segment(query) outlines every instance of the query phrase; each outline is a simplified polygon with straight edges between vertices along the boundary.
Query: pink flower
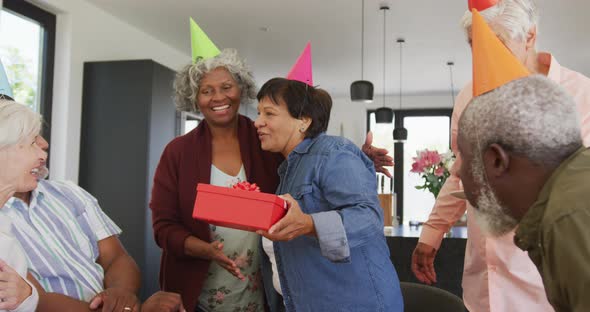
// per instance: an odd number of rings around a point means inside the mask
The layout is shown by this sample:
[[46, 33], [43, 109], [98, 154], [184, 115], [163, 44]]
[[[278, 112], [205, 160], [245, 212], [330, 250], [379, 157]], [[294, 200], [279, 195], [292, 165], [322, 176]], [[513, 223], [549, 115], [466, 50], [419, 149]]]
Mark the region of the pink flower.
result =
[[234, 261], [237, 267], [241, 269], [245, 268], [247, 265], [248, 261], [248, 257], [244, 255], [240, 255], [242, 256], [238, 256]]
[[219, 291], [217, 291], [215, 295], [215, 300], [218, 302], [222, 302], [224, 300], [225, 294], [223, 292]]
[[412, 166], [411, 172], [420, 173], [426, 171], [434, 166], [438, 165], [442, 160], [441, 155], [436, 151], [430, 151], [426, 149], [417, 153], [418, 157], [413, 158], [414, 162]]
[[435, 169], [434, 174], [439, 177], [443, 176], [445, 171], [444, 168], [445, 167], [440, 166]]
[[441, 158], [440, 154], [436, 151], [430, 151], [426, 149], [420, 153], [420, 158], [424, 164], [424, 167], [428, 168], [438, 164], [441, 162]]
[[412, 169], [409, 171], [416, 173], [422, 173], [424, 170], [424, 164], [419, 160], [416, 159], [418, 158], [413, 158], [415, 162], [412, 165]]
[[249, 283], [248, 284], [247, 289], [253, 292], [257, 291], [260, 288], [262, 280], [260, 269], [254, 273], [250, 275], [248, 275], [248, 279]]
[[253, 292], [255, 292], [259, 287], [259, 283], [260, 279], [257, 272], [257, 274], [249, 275], [248, 278], [250, 284], [247, 288]]
[[[412, 158], [414, 162], [410, 171], [411, 172], [418, 173], [422, 179], [421, 180], [421, 184], [414, 187], [419, 190], [426, 190], [432, 193], [436, 199], [441, 187], [449, 174], [448, 169], [453, 165], [453, 156], [451, 152], [440, 154], [436, 151], [431, 151], [426, 149], [424, 150], [417, 151], [417, 157]], [[438, 180], [443, 183], [434, 183], [433, 180]]]

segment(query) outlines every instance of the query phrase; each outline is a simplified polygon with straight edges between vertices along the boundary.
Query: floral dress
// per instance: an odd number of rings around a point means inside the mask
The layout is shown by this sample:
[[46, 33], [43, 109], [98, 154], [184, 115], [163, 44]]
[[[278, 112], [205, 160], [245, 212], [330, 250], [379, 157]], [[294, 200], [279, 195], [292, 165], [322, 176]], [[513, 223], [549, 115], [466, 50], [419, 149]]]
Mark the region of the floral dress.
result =
[[[206, 311], [239, 312], [253, 312], [264, 311], [264, 304], [263, 289], [261, 283], [260, 260], [258, 249], [260, 237], [255, 233], [217, 226], [210, 225], [212, 240], [223, 242], [223, 250], [226, 255], [235, 262], [245, 277], [244, 281], [240, 280], [213, 261], [210, 266], [207, 279], [204, 284], [203, 289], [199, 297], [199, 308]], [[246, 181], [245, 171], [243, 165], [238, 176], [230, 176], [212, 165], [211, 172], [211, 184], [213, 185], [229, 187], [237, 182]]]

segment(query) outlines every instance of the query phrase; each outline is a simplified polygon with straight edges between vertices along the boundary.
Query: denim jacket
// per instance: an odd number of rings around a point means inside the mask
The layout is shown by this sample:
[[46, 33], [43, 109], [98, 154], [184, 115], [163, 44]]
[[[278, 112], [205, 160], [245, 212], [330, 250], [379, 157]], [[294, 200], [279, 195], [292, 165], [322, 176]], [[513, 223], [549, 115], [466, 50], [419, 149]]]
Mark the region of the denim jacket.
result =
[[[289, 193], [297, 200], [303, 212], [312, 216], [317, 237], [302, 236], [287, 242], [273, 242], [285, 308], [289, 311], [403, 311], [403, 305], [398, 277], [389, 257], [389, 252], [383, 233], [383, 214], [379, 203], [373, 162], [353, 143], [343, 138], [321, 134], [315, 138], [307, 138], [297, 146], [279, 168], [280, 183], [276, 193], [281, 194]], [[267, 294], [274, 292], [272, 283], [265, 283]]]

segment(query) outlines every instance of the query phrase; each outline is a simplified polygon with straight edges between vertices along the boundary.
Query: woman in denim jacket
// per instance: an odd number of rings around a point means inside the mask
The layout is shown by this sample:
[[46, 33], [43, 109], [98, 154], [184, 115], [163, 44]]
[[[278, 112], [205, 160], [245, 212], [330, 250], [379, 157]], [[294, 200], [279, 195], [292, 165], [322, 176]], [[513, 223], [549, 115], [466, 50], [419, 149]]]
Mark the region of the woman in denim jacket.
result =
[[255, 122], [263, 150], [281, 153], [286, 159], [279, 168], [280, 183], [276, 193], [281, 195], [289, 204], [288, 214], [266, 232], [259, 232], [263, 237], [263, 246], [271, 261], [273, 284], [265, 284], [266, 288], [271, 287], [282, 295], [286, 311], [403, 311], [403, 305], [398, 277], [389, 257], [389, 252], [383, 233], [383, 217], [377, 194], [374, 165], [353, 143], [344, 138], [325, 135], [332, 103], [330, 97], [325, 91], [308, 86], [302, 82], [278, 78], [266, 82], [257, 95], [259, 116]]

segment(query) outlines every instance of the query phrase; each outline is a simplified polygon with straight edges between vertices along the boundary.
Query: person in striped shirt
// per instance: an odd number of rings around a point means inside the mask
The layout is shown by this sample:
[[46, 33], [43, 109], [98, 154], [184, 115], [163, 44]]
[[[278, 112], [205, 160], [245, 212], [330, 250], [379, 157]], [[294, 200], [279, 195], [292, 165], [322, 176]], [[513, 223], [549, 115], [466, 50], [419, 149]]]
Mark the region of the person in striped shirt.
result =
[[[35, 178], [29, 173], [46, 160], [47, 153], [34, 143], [34, 136], [39, 132], [40, 124], [40, 116], [23, 107], [12, 107], [3, 104], [4, 100], [0, 100], [0, 208], [17, 191], [29, 181], [34, 182]], [[27, 262], [25, 253], [18, 241], [10, 232], [11, 224], [9, 219], [0, 218], [0, 312], [9, 311], [25, 312], [35, 310], [38, 302], [38, 292], [26, 278], [27, 274]], [[27, 121], [22, 127], [17, 127], [17, 122], [22, 120]], [[0, 98], [2, 98], [2, 91], [0, 85]], [[0, 72], [3, 66], [0, 62]]]
[[[43, 179], [47, 171], [43, 161], [30, 172], [30, 176], [0, 210], [0, 219], [12, 221], [11, 232], [26, 252], [29, 272], [47, 294], [40, 294], [39, 310], [60, 310], [65, 307], [87, 309], [94, 298], [95, 304], [89, 308], [98, 308], [98, 303], [102, 304], [103, 310], [113, 310], [120, 311], [137, 309], [139, 302], [136, 294], [140, 286], [140, 274], [137, 265], [124, 249], [117, 236], [121, 231], [113, 221], [102, 211], [97, 202], [92, 196], [73, 183], [48, 181]], [[42, 150], [47, 150], [48, 144], [37, 132], [33, 144]], [[4, 105], [15, 107], [19, 103], [11, 102]]]
[[[84, 311], [100, 309], [104, 311], [184, 311], [180, 296], [172, 293], [158, 292], [153, 295], [141, 306], [136, 294], [140, 286], [140, 274], [137, 265], [127, 253], [117, 237], [121, 232], [118, 226], [103, 212], [95, 198], [72, 182], [60, 182], [44, 180], [48, 172], [45, 166], [48, 144], [39, 133], [42, 117], [23, 105], [14, 101], [0, 100], [0, 160], [16, 170], [2, 170], [0, 174], [0, 224], [8, 224], [6, 231], [19, 248], [11, 251], [20, 251], [23, 273], [16, 277], [14, 270], [0, 261], [0, 294], [8, 288], [14, 294], [9, 297], [0, 297], [0, 312], [5, 307], [12, 310], [20, 304], [18, 311], [33, 311], [37, 302], [37, 289], [39, 293], [37, 311]], [[4, 137], [9, 141], [17, 142], [14, 153], [8, 154], [3, 147]], [[28, 269], [31, 286], [22, 279]], [[0, 258], [11, 255], [3, 249]]]

